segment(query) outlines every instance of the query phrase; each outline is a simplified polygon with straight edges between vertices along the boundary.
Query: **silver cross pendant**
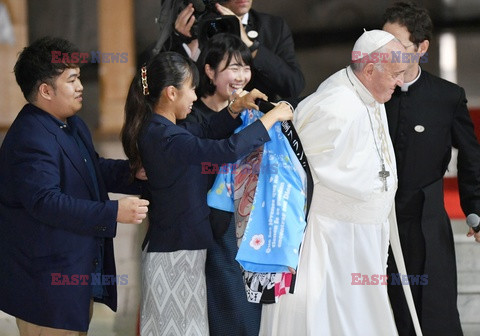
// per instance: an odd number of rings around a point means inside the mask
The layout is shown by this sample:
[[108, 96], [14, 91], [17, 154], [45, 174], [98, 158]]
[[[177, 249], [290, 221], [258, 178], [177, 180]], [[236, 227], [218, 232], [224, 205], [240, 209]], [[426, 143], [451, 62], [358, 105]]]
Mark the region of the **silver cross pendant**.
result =
[[390, 177], [390, 172], [385, 169], [385, 166], [382, 162], [382, 169], [379, 173], [379, 177], [383, 180], [384, 188], [385, 191], [388, 191], [387, 178], [389, 175]]

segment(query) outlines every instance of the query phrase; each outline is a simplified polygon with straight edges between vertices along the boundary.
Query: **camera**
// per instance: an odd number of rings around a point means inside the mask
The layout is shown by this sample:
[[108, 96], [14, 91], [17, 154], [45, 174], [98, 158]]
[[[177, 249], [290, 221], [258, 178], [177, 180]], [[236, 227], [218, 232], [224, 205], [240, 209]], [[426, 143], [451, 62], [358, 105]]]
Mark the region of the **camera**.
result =
[[230, 33], [240, 37], [240, 29], [237, 17], [232, 15], [221, 15], [216, 11], [215, 4], [218, 3], [222, 4], [229, 0], [184, 0], [184, 5], [186, 6], [190, 3], [192, 3], [194, 7], [194, 14], [196, 20], [190, 31], [193, 39], [199, 38], [200, 44], [205, 42], [214, 35], [220, 33]]
[[204, 44], [209, 38], [218, 33], [230, 33], [240, 37], [240, 25], [237, 17], [233, 15], [225, 16], [220, 15], [216, 10], [215, 5], [217, 3], [223, 4], [229, 0], [161, 0], [160, 13], [154, 20], [159, 26], [160, 34], [151, 53], [155, 55], [162, 50], [169, 50], [169, 47], [164, 45], [174, 30], [174, 23], [178, 15], [189, 3], [193, 4], [194, 10], [195, 22], [191, 29], [192, 38], [187, 37], [176, 33], [184, 43], [188, 43], [192, 40], [198, 38], [200, 45]]

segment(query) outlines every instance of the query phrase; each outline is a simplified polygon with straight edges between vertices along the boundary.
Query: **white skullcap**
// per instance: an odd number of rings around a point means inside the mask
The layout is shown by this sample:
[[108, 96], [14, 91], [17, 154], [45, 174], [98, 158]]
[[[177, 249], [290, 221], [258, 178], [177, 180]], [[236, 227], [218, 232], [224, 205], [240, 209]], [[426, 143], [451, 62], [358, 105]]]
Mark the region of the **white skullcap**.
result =
[[[382, 30], [374, 30], [366, 31], [364, 28], [364, 32], [356, 41], [352, 51], [352, 60], [357, 60], [361, 58], [367, 54], [369, 54], [382, 47], [395, 38], [392, 34]], [[359, 57], [359, 55], [363, 55]], [[357, 57], [353, 56], [356, 55]]]

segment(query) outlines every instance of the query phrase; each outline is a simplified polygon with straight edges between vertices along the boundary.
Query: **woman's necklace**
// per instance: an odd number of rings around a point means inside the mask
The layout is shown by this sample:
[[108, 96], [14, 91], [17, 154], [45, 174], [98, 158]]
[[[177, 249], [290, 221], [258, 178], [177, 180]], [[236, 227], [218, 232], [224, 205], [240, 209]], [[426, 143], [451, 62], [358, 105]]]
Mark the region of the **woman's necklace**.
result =
[[385, 165], [384, 160], [383, 153], [379, 148], [376, 138], [372, 120], [370, 113], [367, 106], [356, 89], [352, 81], [349, 76], [347, 69], [345, 69], [347, 77], [355, 91], [357, 95], [362, 102], [367, 112], [367, 113], [369, 120], [370, 127], [372, 131], [375, 146], [377, 154], [380, 160], [381, 166], [381, 170], [379, 171], [379, 175], [380, 179], [382, 179], [384, 186], [384, 190], [388, 192], [388, 188], [387, 179], [390, 175], [390, 172], [385, 169]]

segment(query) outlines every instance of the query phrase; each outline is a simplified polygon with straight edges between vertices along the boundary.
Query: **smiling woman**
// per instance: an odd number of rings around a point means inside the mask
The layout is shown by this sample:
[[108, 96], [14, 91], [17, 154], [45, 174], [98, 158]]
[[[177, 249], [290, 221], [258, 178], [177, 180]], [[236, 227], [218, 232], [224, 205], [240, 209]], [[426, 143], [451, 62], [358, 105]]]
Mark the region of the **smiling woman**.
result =
[[[235, 222], [230, 220], [231, 214], [215, 209], [211, 209], [210, 219], [216, 238], [207, 251], [206, 272], [207, 295], [210, 335], [214, 336], [227, 334], [244, 335], [257, 335], [260, 323], [261, 305], [248, 302], [245, 293], [241, 269], [235, 259], [238, 248], [235, 230]], [[253, 59], [250, 51], [244, 43], [236, 36], [229, 34], [217, 34], [210, 39], [202, 52], [197, 64], [200, 71], [200, 82], [197, 92], [200, 97], [194, 104], [194, 109], [186, 120], [191, 122], [202, 123], [216, 115], [223, 108], [229, 104], [229, 99], [233, 92], [238, 93], [248, 84], [252, 76], [251, 69]], [[208, 189], [210, 189], [216, 177], [216, 173], [210, 173], [208, 177]], [[225, 173], [218, 169], [217, 173]]]
[[194, 103], [195, 108], [193, 112], [186, 120], [201, 123], [203, 120], [208, 119], [214, 114], [227, 106], [233, 93], [239, 93], [249, 82], [251, 78], [251, 70], [252, 58], [251, 53], [243, 42], [235, 36], [230, 34], [217, 34], [209, 40], [205, 50], [201, 55], [197, 64], [201, 72], [199, 86], [197, 90], [200, 100]]

